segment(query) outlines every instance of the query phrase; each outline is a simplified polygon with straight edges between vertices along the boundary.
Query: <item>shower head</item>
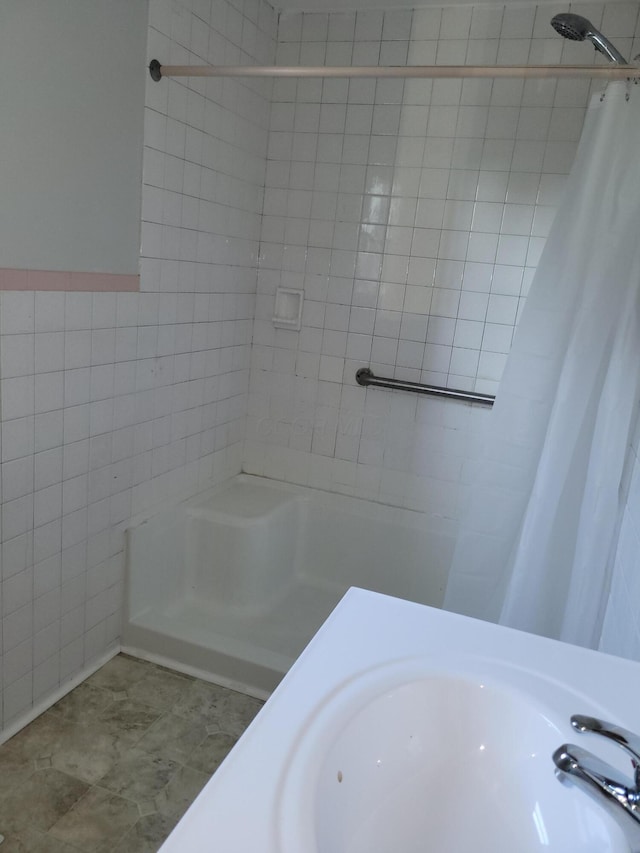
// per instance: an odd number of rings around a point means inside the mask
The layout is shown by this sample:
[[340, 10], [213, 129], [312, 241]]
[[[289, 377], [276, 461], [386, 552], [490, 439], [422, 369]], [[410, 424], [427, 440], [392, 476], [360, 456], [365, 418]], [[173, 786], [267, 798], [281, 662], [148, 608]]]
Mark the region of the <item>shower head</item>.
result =
[[585, 18], [579, 15], [571, 13], [561, 13], [552, 18], [551, 25], [560, 35], [567, 39], [579, 41], [590, 40], [593, 44], [595, 49], [605, 55], [611, 62], [626, 65], [627, 61], [611, 43]]

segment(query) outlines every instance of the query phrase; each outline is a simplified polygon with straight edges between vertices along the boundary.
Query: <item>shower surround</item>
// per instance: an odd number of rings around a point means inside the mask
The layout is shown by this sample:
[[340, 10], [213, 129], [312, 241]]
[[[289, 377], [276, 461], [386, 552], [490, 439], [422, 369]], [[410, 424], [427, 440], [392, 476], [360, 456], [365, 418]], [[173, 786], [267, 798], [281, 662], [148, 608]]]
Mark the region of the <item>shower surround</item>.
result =
[[[370, 364], [376, 374], [494, 394], [510, 347], [513, 331], [576, 149], [592, 85], [588, 80], [284, 80], [274, 82], [268, 151], [244, 471], [403, 506], [450, 519], [458, 516], [473, 471], [476, 433], [489, 412], [475, 407], [356, 386], [355, 369]], [[562, 40], [549, 24], [557, 7], [529, 5], [515, 9], [477, 5], [405, 11], [280, 15], [277, 64], [580, 64], [598, 60], [590, 45]], [[637, 3], [589, 7], [589, 17], [629, 56], [638, 18]], [[275, 329], [271, 322], [275, 291], [278, 286], [305, 289], [301, 331]]]
[[[592, 86], [589, 81], [523, 80], [281, 80], [273, 82], [243, 471], [421, 512], [425, 529], [445, 529], [449, 544], [474, 471], [475, 437], [489, 413], [478, 407], [357, 387], [355, 369], [369, 363], [377, 373], [490, 393], [496, 391], [518, 316], [574, 156]], [[287, 584], [267, 559], [254, 558], [225, 583], [227, 567], [210, 558], [212, 537], [234, 563], [220, 515], [197, 502], [186, 507], [191, 532], [184, 556], [173, 559], [186, 569], [162, 600], [144, 602], [145, 574], [140, 560], [132, 560], [133, 625], [124, 630], [134, 647], [180, 659], [186, 642], [197, 648], [193, 666], [212, 657], [206, 636], [213, 631], [216, 650], [246, 647], [227, 671], [219, 660], [203, 666], [227, 677], [265, 687], [249, 670], [273, 645], [273, 623], [283, 635], [295, 634], [296, 614], [311, 612], [287, 602], [297, 583], [309, 578], [308, 560], [287, 561]], [[551, 27], [548, 6], [512, 9], [477, 6], [407, 11], [280, 15], [276, 63], [285, 65], [442, 63], [584, 63], [594, 56], [585, 46], [561, 41]], [[629, 53], [639, 8], [626, 5], [591, 11], [591, 18]], [[278, 287], [305, 293], [300, 331], [277, 328], [272, 321]], [[237, 636], [245, 617], [236, 599], [249, 589], [255, 596], [256, 631]], [[376, 585], [375, 572], [355, 577], [344, 560], [335, 585]], [[144, 643], [160, 620], [168, 628], [154, 649]], [[326, 589], [320, 581], [314, 605], [322, 609]], [[228, 521], [230, 531], [243, 526], [241, 512]], [[390, 578], [385, 591], [408, 594]], [[429, 543], [424, 543], [425, 579], [431, 558]], [[145, 535], [144, 525], [132, 534], [132, 543]], [[254, 584], [243, 583], [244, 572], [255, 573]], [[282, 607], [273, 620], [272, 595]], [[183, 617], [195, 603], [200, 616]], [[283, 655], [294, 657], [295, 643]]]

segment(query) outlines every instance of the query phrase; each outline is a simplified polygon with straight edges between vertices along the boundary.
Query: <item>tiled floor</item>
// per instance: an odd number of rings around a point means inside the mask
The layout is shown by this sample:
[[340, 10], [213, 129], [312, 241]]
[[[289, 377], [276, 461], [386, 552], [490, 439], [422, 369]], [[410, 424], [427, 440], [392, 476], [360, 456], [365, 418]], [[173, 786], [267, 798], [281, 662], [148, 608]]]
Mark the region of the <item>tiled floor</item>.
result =
[[0, 832], [5, 838], [0, 847], [2, 853], [154, 853], [260, 708], [259, 700], [120, 654], [0, 748]]

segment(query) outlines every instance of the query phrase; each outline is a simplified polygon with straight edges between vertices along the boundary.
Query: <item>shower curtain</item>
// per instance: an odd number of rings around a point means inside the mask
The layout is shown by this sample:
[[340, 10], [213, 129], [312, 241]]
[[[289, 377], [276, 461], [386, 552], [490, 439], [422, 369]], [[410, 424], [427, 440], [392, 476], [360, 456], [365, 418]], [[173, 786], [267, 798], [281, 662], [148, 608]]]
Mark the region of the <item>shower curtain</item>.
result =
[[585, 646], [597, 647], [617, 537], [624, 463], [637, 414], [640, 379], [640, 86], [620, 82], [609, 84], [605, 97], [596, 96], [590, 107], [566, 190], [540, 261], [487, 426], [456, 545], [444, 608]]

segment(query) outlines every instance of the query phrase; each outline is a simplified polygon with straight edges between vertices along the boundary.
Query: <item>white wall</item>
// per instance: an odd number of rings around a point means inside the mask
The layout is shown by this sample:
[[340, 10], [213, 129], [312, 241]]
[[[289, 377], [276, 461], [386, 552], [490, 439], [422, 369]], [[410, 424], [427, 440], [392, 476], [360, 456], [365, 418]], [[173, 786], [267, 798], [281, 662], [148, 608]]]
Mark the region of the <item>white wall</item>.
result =
[[139, 228], [143, 122], [140, 107], [144, 90], [144, 53], [147, 0], [4, 0], [0, 17], [0, 75], [2, 81], [2, 119], [0, 129], [0, 267], [8, 268], [137, 274], [139, 261]]
[[[281, 81], [274, 88], [255, 326], [245, 470], [415, 508], [433, 514], [452, 535], [473, 473], [477, 430], [487, 412], [479, 408], [355, 386], [354, 369], [370, 362], [380, 374], [493, 392], [499, 379], [516, 321], [569, 169], [591, 87], [580, 81], [495, 81], [378, 83], [355, 81]], [[585, 63], [597, 59], [589, 46], [560, 40], [548, 24], [553, 15], [570, 7], [552, 6], [430, 8], [408, 12], [281, 16], [277, 60], [286, 64], [431, 63]], [[640, 468], [637, 436], [631, 448], [623, 497], [625, 505], [601, 644], [604, 651], [640, 659], [638, 556], [640, 552]], [[574, 10], [588, 16], [629, 58], [638, 54], [638, 3], [588, 4]], [[270, 323], [276, 286], [303, 288], [306, 302], [301, 332], [277, 330]]]
[[[451, 534], [472, 472], [474, 440], [484, 409], [354, 386], [351, 372], [362, 360], [348, 348], [387, 338], [396, 343], [414, 340], [401, 331], [385, 336], [375, 325], [394, 309], [377, 303], [386, 283], [404, 288], [436, 288], [435, 283], [390, 281], [383, 270], [390, 253], [386, 230], [378, 277], [360, 278], [331, 271], [334, 252], [359, 252], [362, 220], [340, 218], [333, 229], [333, 213], [311, 216], [315, 203], [345, 211], [371, 193], [332, 186], [337, 170], [319, 168], [320, 123], [348, 119], [349, 95], [320, 100], [304, 84], [276, 89], [274, 121], [279, 122], [293, 109], [292, 160], [281, 152], [275, 123], [269, 140], [270, 83], [189, 79], [146, 83], [141, 293], [0, 293], [0, 351], [2, 534], [2, 708], [5, 727], [118, 643], [123, 596], [123, 531], [133, 514], [168, 499], [191, 495], [210, 483], [244, 470], [408, 506], [432, 513]], [[275, 16], [270, 6], [257, 0], [150, 0], [147, 56], [166, 62], [271, 62], [275, 55]], [[639, 528], [637, 473], [630, 480], [626, 548], [621, 550], [608, 624], [619, 627], [612, 650], [635, 648], [625, 638], [638, 636], [635, 610], [615, 590], [634, 592], [634, 549]], [[303, 36], [281, 41], [281, 51], [304, 50], [307, 60], [354, 58], [358, 39], [327, 39], [323, 33], [349, 34], [348, 18], [302, 21]], [[274, 331], [268, 322], [276, 283], [303, 285], [308, 305], [301, 333]], [[624, 36], [639, 7], [620, 3], [588, 11], [627, 54], [635, 50]], [[509, 49], [550, 61], [559, 49], [567, 61], [585, 61], [585, 53], [555, 37], [523, 40], [511, 30]], [[503, 41], [467, 38], [481, 14], [473, 9], [465, 38], [439, 38], [435, 50], [456, 51], [458, 43], [498, 52]], [[550, 104], [517, 103], [519, 117], [529, 109], [544, 109], [550, 128], [564, 88], [557, 84]], [[376, 101], [359, 101], [354, 121], [375, 113], [376, 106], [420, 106]], [[338, 177], [350, 182], [362, 172], [343, 167], [376, 165], [346, 162], [341, 144]], [[438, 289], [482, 294], [489, 309], [493, 290], [466, 291], [466, 257], [460, 287]], [[384, 17], [382, 33], [401, 35], [401, 20]], [[452, 25], [468, 18], [441, 16], [439, 37]], [[375, 37], [365, 51], [407, 39]], [[263, 240], [256, 305], [256, 276], [259, 240]], [[403, 310], [401, 314], [415, 315], [429, 327], [430, 314]], [[75, 94], [72, 88], [53, 92], [67, 102]], [[522, 9], [535, 34], [537, 16]], [[382, 360], [379, 367], [418, 370]], [[512, 262], [524, 281], [531, 270]], [[98, 101], [86, 113], [87, 120], [102, 109]], [[251, 432], [243, 445], [246, 411]], [[456, 373], [456, 382], [479, 378]], [[268, 197], [262, 218], [265, 177]], [[407, 253], [407, 271], [416, 255]]]
[[[161, 501], [192, 495], [209, 483], [240, 472], [256, 282], [256, 263], [263, 192], [270, 90], [233, 81], [164, 80], [157, 84], [147, 79], [146, 98], [136, 105], [145, 122], [141, 293], [0, 293], [0, 396], [2, 400], [2, 708], [5, 727], [119, 642], [123, 599], [123, 532], [132, 515]], [[226, 61], [272, 62], [275, 17], [270, 6], [261, 2], [150, 0], [147, 49], [127, 60], [139, 68], [152, 56], [165, 63], [222, 58]], [[73, 43], [82, 44], [83, 29], [99, 27], [100, 17], [79, 16], [67, 59], [74, 65]], [[83, 85], [81, 76], [50, 95], [68, 104]], [[103, 106], [98, 99], [84, 111], [87, 123], [97, 122]], [[29, 19], [33, 27], [48, 27], [48, 17]], [[16, 13], [19, 33], [26, 22]]]
[[[247, 470], [423, 510], [455, 522], [472, 472], [475, 434], [487, 412], [477, 407], [356, 386], [355, 369], [369, 363], [378, 374], [494, 393], [509, 349], [512, 333], [574, 154], [590, 92], [589, 81], [555, 80], [278, 81], [274, 86], [254, 338], [246, 463]], [[568, 6], [530, 5], [513, 8], [477, 5], [404, 11], [290, 15], [280, 17], [278, 61], [295, 64], [395, 64], [590, 63], [597, 57], [590, 45], [562, 40], [549, 25], [552, 15]], [[586, 6], [586, 14], [628, 55], [632, 55], [639, 5], [624, 3]], [[305, 300], [301, 332], [277, 329], [270, 323], [276, 287], [304, 288]]]

